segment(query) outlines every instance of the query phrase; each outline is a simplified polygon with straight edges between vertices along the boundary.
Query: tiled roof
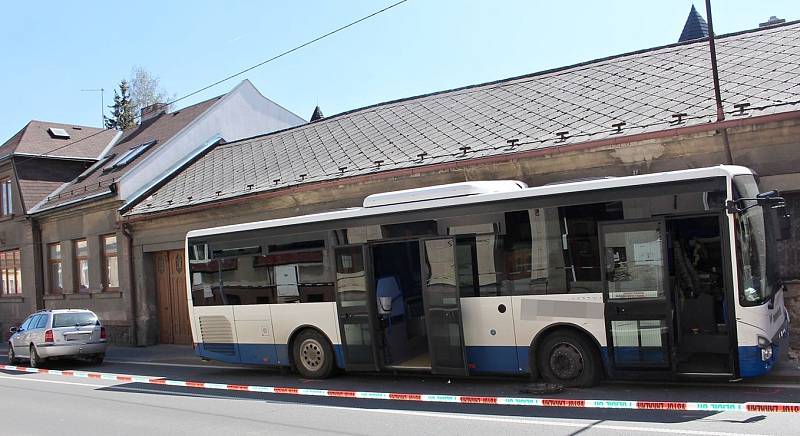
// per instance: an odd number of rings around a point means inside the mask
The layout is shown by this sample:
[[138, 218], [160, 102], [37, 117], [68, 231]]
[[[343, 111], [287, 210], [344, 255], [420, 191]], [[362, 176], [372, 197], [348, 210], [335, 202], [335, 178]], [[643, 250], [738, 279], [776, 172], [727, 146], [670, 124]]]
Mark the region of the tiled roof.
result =
[[[668, 46], [515, 78], [366, 107], [282, 131], [220, 145], [206, 153], [134, 207], [127, 214], [140, 214], [185, 207], [308, 183], [389, 170], [545, 149], [583, 142], [708, 123], [717, 120], [707, 43], [701, 41]], [[717, 48], [724, 111], [739, 118], [797, 110], [800, 99], [800, 24], [792, 24], [719, 37]], [[740, 103], [750, 103], [742, 113], [733, 106]]]
[[48, 195], [50, 194], [63, 185], [63, 182], [57, 181], [30, 180], [24, 179], [18, 179], [19, 188], [23, 199], [25, 210], [29, 210]]
[[[97, 165], [91, 173], [79, 177], [47, 197], [46, 201], [38, 206], [36, 212], [41, 211], [94, 196], [101, 193], [108, 192], [111, 186], [140, 161], [164, 144], [193, 120], [203, 113], [222, 97], [220, 96], [171, 112], [165, 112], [147, 119], [136, 127], [124, 132], [123, 136], [108, 152], [101, 161], [105, 160], [105, 164]], [[126, 165], [112, 171], [104, 171], [104, 167], [127, 151], [149, 141], [156, 141], [153, 145]]]
[[[117, 132], [97, 128], [50, 122], [32, 120], [22, 129], [0, 146], [0, 158], [11, 154], [34, 155], [45, 155], [53, 157], [64, 157], [88, 159], [95, 159], [111, 141]], [[63, 129], [68, 134], [69, 138], [62, 138], [54, 136], [50, 133], [50, 128]]]
[[707, 22], [705, 20], [697, 11], [693, 4], [692, 6], [689, 15], [678, 41], [681, 42], [702, 38], [707, 38], [709, 34]]

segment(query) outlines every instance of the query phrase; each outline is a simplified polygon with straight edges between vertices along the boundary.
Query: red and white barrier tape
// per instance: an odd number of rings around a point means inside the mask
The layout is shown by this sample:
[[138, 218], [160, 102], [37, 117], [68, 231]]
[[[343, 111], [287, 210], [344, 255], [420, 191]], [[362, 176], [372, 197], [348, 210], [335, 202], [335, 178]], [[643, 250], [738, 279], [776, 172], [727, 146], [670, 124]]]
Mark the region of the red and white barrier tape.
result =
[[622, 409], [686, 411], [727, 411], [773, 413], [800, 413], [800, 403], [779, 403], [757, 402], [735, 403], [694, 402], [642, 401], [608, 400], [555, 399], [542, 398], [477, 396], [405, 393], [392, 393], [361, 391], [310, 389], [248, 385], [226, 384], [171, 380], [154, 377], [80, 371], [41, 369], [9, 365], [1, 365], [0, 369], [12, 371], [136, 383], [232, 391], [240, 391], [275, 394], [324, 397], [430, 402], [439, 403], [483, 404], [541, 407]]

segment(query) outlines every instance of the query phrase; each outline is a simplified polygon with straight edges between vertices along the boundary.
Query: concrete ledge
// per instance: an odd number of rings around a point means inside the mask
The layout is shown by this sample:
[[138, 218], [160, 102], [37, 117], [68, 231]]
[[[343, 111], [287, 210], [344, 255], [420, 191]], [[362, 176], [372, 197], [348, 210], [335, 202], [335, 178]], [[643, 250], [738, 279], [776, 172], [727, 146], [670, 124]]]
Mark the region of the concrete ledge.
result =
[[122, 298], [122, 292], [118, 291], [108, 291], [104, 292], [100, 292], [89, 294], [95, 299], [109, 299]]
[[86, 299], [90, 299], [92, 295], [88, 294], [83, 294], [77, 293], [75, 294], [65, 294], [65, 300], [73, 300]]
[[62, 294], [48, 294], [50, 295], [45, 295], [43, 296], [43, 300], [62, 300], [64, 299], [64, 295]]
[[19, 297], [13, 296], [15, 297], [7, 296], [3, 296], [5, 297], [0, 297], [0, 304], [5, 303], [20, 303], [24, 302], [24, 297]]

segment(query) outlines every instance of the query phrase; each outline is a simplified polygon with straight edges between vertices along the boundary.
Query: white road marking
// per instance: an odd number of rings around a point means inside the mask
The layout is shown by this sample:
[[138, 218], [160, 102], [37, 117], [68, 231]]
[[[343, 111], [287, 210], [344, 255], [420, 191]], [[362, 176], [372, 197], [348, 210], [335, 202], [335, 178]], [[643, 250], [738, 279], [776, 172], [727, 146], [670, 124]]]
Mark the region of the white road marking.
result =
[[0, 375], [0, 379], [5, 379], [18, 381], [22, 381], [35, 382], [56, 384], [71, 385], [94, 387], [104, 388], [114, 386], [112, 385], [104, 385], [87, 383], [73, 382], [62, 381], [42, 379], [29, 378], [25, 377], [16, 377]]

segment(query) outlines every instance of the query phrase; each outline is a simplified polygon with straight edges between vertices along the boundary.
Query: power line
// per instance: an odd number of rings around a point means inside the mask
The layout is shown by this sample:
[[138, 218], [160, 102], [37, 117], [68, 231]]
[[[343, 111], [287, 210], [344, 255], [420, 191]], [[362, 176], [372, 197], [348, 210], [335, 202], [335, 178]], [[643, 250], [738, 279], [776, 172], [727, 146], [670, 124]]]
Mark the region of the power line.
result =
[[[272, 57], [212, 83], [190, 93], [164, 104], [168, 106], [200, 93], [220, 84], [246, 73], [317, 42], [389, 10], [398, 6], [409, 0], [401, 0], [390, 5], [378, 10], [340, 27]], [[17, 164], [22, 164], [28, 160], [38, 158], [44, 157], [52, 153], [72, 145], [91, 138], [111, 129], [103, 129], [93, 134], [78, 140], [65, 144], [43, 153], [23, 159]], [[134, 114], [134, 120], [140, 119], [141, 114]]]
[[352, 22], [311, 40], [301, 45], [295, 47], [245, 69], [233, 74], [195, 91], [172, 101], [167, 104], [172, 104], [197, 94], [224, 82], [264, 65], [321, 40], [375, 16], [391, 9], [404, 3], [409, 0], [402, 0], [395, 3]]

